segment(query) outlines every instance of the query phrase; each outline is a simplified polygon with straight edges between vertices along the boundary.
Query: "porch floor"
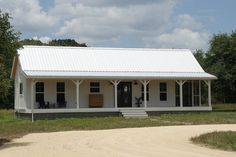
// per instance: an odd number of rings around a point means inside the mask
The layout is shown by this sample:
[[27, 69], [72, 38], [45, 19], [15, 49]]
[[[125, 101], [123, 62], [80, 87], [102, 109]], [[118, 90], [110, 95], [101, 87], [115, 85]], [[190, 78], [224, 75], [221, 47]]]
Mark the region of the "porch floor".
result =
[[[199, 107], [155, 107], [139, 108], [135, 107], [129, 108], [67, 108], [49, 109], [35, 109], [34, 108], [33, 113], [87, 113], [112, 112], [119, 112], [122, 110], [127, 110], [125, 109], [134, 110], [143, 110], [147, 112], [156, 112], [175, 111], [212, 111], [212, 107], [208, 106], [203, 106]], [[32, 113], [32, 110], [30, 109], [18, 109], [17, 112], [22, 113]]]

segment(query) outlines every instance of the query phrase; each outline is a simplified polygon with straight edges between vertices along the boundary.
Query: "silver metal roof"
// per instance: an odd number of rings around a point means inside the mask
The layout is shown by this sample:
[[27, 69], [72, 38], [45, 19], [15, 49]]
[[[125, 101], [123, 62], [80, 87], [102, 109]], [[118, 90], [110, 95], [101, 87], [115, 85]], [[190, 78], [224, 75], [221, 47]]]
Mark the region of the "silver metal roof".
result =
[[180, 78], [203, 79], [215, 79], [216, 77], [205, 72], [194, 57], [190, 50], [182, 49], [145, 49], [123, 48], [98, 48], [88, 47], [84, 48], [78, 47], [63, 47], [41, 46], [24, 46], [23, 48], [18, 50], [19, 60], [23, 71], [27, 77], [70, 77], [93, 78], [95, 77], [100, 78], [107, 78], [105, 77], [114, 78], [154, 78], [176, 79]]

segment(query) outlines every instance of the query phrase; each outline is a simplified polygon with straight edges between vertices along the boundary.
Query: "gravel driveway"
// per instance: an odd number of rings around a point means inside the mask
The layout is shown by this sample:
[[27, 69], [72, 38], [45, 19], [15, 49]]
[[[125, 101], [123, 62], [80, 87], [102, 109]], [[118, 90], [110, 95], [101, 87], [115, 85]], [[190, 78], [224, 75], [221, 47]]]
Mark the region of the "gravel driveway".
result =
[[232, 125], [195, 125], [173, 126], [142, 128], [115, 129], [109, 130], [83, 131], [53, 132], [55, 133], [40, 133], [30, 134], [15, 140], [0, 148], [0, 157], [24, 157], [28, 156], [35, 157], [109, 157], [236, 157], [236, 153], [212, 149], [207, 148], [192, 144], [189, 140], [190, 137], [198, 135], [202, 133], [223, 130], [232, 130], [236, 131], [236, 124]]

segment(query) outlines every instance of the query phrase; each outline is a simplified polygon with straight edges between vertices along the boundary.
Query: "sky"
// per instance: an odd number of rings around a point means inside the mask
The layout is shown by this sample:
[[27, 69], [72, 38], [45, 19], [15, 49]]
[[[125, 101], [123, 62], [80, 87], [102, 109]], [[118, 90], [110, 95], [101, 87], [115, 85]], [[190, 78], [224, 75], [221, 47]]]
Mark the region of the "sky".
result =
[[163, 48], [185, 48], [193, 50], [198, 49], [208, 50], [209, 45], [209, 41], [214, 34], [223, 33], [230, 33], [236, 29], [236, 22], [235, 18], [236, 14], [236, 0], [0, 0], [0, 10], [10, 13], [12, 17], [11, 23], [17, 31], [21, 32], [21, 39], [31, 38], [40, 40], [46, 43], [53, 39], [63, 39], [70, 38], [93, 47], [108, 47]]

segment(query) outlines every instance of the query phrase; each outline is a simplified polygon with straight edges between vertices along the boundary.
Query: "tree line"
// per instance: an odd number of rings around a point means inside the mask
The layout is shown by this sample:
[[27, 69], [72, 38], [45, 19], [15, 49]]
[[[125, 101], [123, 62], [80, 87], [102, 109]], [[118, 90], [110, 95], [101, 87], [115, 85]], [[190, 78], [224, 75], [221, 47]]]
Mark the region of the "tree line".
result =
[[234, 31], [228, 34], [226, 33], [221, 33], [213, 35], [213, 36], [209, 42], [210, 46], [208, 50], [205, 52], [202, 50], [197, 50], [194, 54], [196, 58], [206, 72], [210, 73], [216, 76], [217, 80], [212, 81], [212, 91], [213, 97], [215, 102], [232, 103], [236, 103], [236, 31]]
[[52, 40], [47, 43], [44, 43], [39, 40], [31, 39], [25, 39], [20, 41], [19, 40], [20, 45], [32, 45], [47, 46], [64, 46], [79, 47], [86, 47], [88, 46], [84, 43], [79, 43], [74, 40], [75, 39], [56, 39]]
[[[216, 102], [232, 103], [236, 103], [236, 33], [234, 30], [231, 34], [224, 33], [214, 34], [209, 43], [210, 45], [208, 50], [205, 52], [202, 50], [196, 50], [194, 54], [196, 58], [199, 62], [205, 71], [214, 75], [219, 79], [212, 81], [212, 87], [213, 101]], [[46, 44], [41, 42], [40, 40], [28, 39], [20, 40], [20, 32], [15, 31], [9, 20], [11, 19], [8, 13], [2, 13], [0, 10], [0, 108], [12, 108], [14, 101], [14, 85], [13, 80], [10, 79], [11, 68], [12, 66], [13, 58], [16, 54], [18, 49], [22, 47], [22, 45], [35, 45], [58, 46], [74, 46], [85, 47], [88, 46], [84, 43], [79, 43], [72, 39], [63, 39], [53, 40]]]
[[14, 30], [14, 29], [10, 22], [11, 17], [8, 13], [4, 13], [0, 11], [0, 108], [13, 108], [14, 100], [14, 84], [13, 80], [10, 79], [11, 70], [14, 56], [16, 55], [17, 51], [17, 49], [21, 48], [24, 45], [34, 45], [55, 46], [68, 46], [83, 47], [87, 47], [88, 46], [84, 43], [79, 43], [77, 42], [73, 39], [56, 39], [52, 40], [47, 43], [43, 43], [39, 40], [29, 39], [20, 40], [20, 37], [21, 33]]

